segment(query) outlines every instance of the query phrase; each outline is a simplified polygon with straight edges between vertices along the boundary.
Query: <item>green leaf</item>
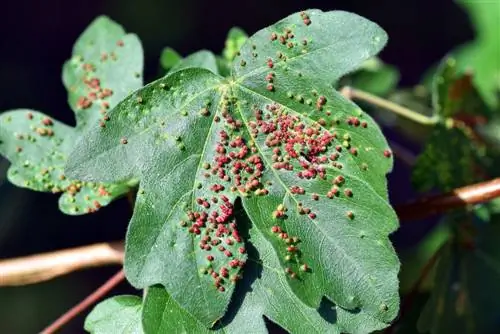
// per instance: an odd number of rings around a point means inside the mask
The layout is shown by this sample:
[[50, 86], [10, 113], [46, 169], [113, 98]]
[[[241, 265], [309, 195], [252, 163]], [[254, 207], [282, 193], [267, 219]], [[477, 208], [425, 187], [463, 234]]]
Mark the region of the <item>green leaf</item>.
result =
[[[252, 228], [250, 232], [249, 257], [243, 280], [238, 284], [233, 301], [236, 307], [225, 316], [221, 323], [216, 326], [216, 333], [268, 333], [263, 316], [284, 328], [291, 333], [301, 333], [305, 332], [318, 333], [367, 333], [386, 327], [386, 324], [371, 317], [362, 310], [358, 313], [354, 313], [332, 304], [324, 300], [320, 307], [320, 311], [305, 304], [293, 293], [287, 281], [287, 276], [281, 268], [279, 258], [273, 250], [272, 245], [258, 229]], [[179, 307], [163, 288], [150, 287], [144, 305], [143, 324], [147, 333], [174, 333], [179, 332], [196, 333], [215, 332], [206, 330], [201, 323]], [[238, 215], [238, 222], [250, 225], [246, 217]]]
[[376, 95], [383, 96], [388, 94], [396, 87], [399, 80], [399, 72], [395, 67], [384, 63], [377, 57], [373, 57], [364, 62], [362, 66], [356, 71], [341, 79], [338, 86], [340, 87], [345, 86], [351, 86]]
[[149, 334], [170, 333], [195, 333], [200, 334], [213, 332], [208, 329], [194, 317], [184, 310], [167, 292], [162, 286], [151, 286], [148, 289], [144, 303], [144, 309], [142, 315], [142, 321], [145, 332]]
[[[397, 228], [397, 217], [388, 202], [385, 174], [392, 168], [392, 155], [380, 130], [373, 120], [355, 105], [331, 89], [331, 83], [379, 51], [386, 41], [386, 35], [376, 24], [351, 13], [311, 11], [294, 14], [252, 36], [242, 48], [232, 67], [232, 77], [225, 79], [203, 69], [187, 69], [173, 73], [130, 95], [111, 112], [110, 126], [90, 133], [77, 145], [67, 166], [67, 173], [86, 180], [111, 181], [138, 176], [141, 180], [133, 217], [127, 234], [125, 268], [128, 280], [138, 288], [161, 283], [176, 303], [206, 327], [211, 327], [225, 312], [246, 257], [243, 239], [237, 231], [242, 227], [232, 220], [234, 202], [239, 197], [255, 226], [273, 246], [291, 290], [302, 303], [317, 309], [324, 295], [340, 307], [365, 314], [380, 323], [389, 323], [398, 312], [397, 276], [399, 263], [387, 236]], [[279, 37], [288, 38], [283, 45]]]
[[112, 333], [129, 334], [144, 334], [141, 323], [141, 319], [142, 303], [140, 297], [129, 295], [123, 295], [110, 298], [98, 304], [86, 318], [84, 326], [85, 330], [93, 334], [108, 334]]
[[101, 119], [100, 126], [104, 126], [109, 118], [107, 109], [112, 108], [132, 90], [139, 88], [142, 84], [142, 50], [139, 40], [133, 35], [126, 35], [121, 27], [106, 17], [98, 17], [80, 37], [75, 45], [72, 59], [64, 65], [64, 81], [69, 93], [69, 101], [75, 112], [77, 121], [75, 129], [36, 111], [21, 109], [2, 113], [0, 117], [0, 153], [8, 159], [12, 164], [8, 172], [8, 179], [17, 186], [39, 191], [62, 193], [59, 202], [60, 210], [67, 214], [76, 215], [92, 212], [110, 203], [113, 199], [126, 193], [131, 187], [123, 180], [118, 180], [113, 184], [105, 184], [89, 182], [82, 182], [66, 178], [63, 171], [67, 156], [82, 133], [92, 125], [97, 127], [97, 120]]
[[468, 12], [476, 31], [476, 39], [453, 50], [452, 55], [456, 59], [458, 67], [462, 70], [471, 69], [474, 74], [474, 81], [480, 93], [490, 107], [498, 106], [498, 98], [500, 90], [500, 29], [498, 23], [500, 20], [500, 2], [494, 1], [473, 1], [459, 0], [458, 3]]
[[[498, 310], [500, 306], [497, 298], [492, 298], [500, 293], [498, 289], [498, 283], [500, 272], [500, 254], [498, 246], [498, 236], [500, 232], [500, 225], [496, 222], [491, 224], [473, 225], [468, 225], [468, 236], [451, 243], [445, 248], [439, 260], [433, 292], [419, 319], [418, 325], [420, 332], [445, 333], [483, 334], [496, 332], [500, 321]], [[455, 221], [462, 218], [453, 218], [455, 225], [462, 221]]]
[[[482, 176], [476, 171], [483, 164], [482, 158], [485, 154], [485, 147], [477, 141], [472, 130], [468, 125], [468, 122], [484, 122], [489, 114], [488, 109], [483, 102], [472, 84], [469, 73], [457, 74], [456, 62], [452, 59], [448, 59], [443, 62], [434, 78], [432, 98], [434, 112], [440, 119], [440, 123], [434, 127], [422, 153], [418, 158], [413, 170], [412, 181], [415, 188], [420, 191], [425, 191], [435, 188], [446, 191], [479, 181]], [[449, 117], [453, 117], [456, 121], [451, 121]]]
[[237, 27], [230, 28], [230, 30], [226, 39], [224, 48], [222, 54], [224, 58], [228, 63], [232, 62], [243, 45], [244, 45], [248, 38], [248, 35], [242, 29]]
[[63, 65], [63, 82], [68, 91], [68, 101], [75, 113], [77, 121], [77, 130], [84, 131], [104, 118], [107, 110], [113, 107], [127, 95], [142, 86], [143, 58], [142, 45], [135, 34], [126, 34], [122, 27], [105, 16], [100, 16], [91, 23], [78, 39], [73, 49], [72, 57]]
[[442, 191], [449, 191], [455, 188], [478, 182], [481, 176], [476, 172], [477, 166], [481, 164], [481, 158], [484, 154], [484, 150], [471, 141], [470, 134], [467, 134], [466, 129], [454, 128], [448, 128], [443, 125], [436, 125], [426, 144], [424, 150], [418, 157], [412, 173], [412, 183], [415, 189], [419, 191], [426, 191], [436, 188]]
[[41, 113], [30, 110], [20, 109], [2, 113], [0, 117], [0, 154], [6, 157], [12, 164], [8, 171], [8, 178], [10, 182], [17, 186], [34, 190], [62, 194], [59, 200], [59, 207], [64, 213], [72, 215], [84, 214], [98, 210], [102, 206], [109, 204], [113, 199], [127, 192], [129, 187], [124, 183], [109, 184], [75, 181], [66, 177], [63, 172], [67, 157], [79, 135], [78, 131]]
[[173, 67], [179, 63], [182, 59], [181, 55], [176, 51], [169, 47], [165, 47], [162, 51], [160, 58], [160, 64], [164, 70], [168, 71]]
[[432, 99], [434, 112], [443, 119], [450, 117], [458, 118], [462, 115], [466, 115], [489, 116], [489, 109], [482, 99], [472, 81], [472, 74], [468, 72], [458, 72], [455, 58], [448, 58], [444, 60], [434, 78]]
[[205, 50], [201, 50], [190, 55], [185, 58], [181, 59], [176, 65], [171, 68], [170, 73], [184, 69], [189, 68], [203, 68], [207, 69], [216, 74], [219, 74], [218, 68], [215, 56], [209, 51]]

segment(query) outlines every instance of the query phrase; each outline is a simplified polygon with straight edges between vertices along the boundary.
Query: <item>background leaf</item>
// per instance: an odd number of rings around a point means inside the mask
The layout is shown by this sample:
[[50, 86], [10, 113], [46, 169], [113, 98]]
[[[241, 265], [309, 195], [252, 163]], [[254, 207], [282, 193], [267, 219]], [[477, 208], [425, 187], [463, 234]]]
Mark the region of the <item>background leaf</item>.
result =
[[241, 48], [247, 40], [248, 36], [245, 31], [238, 27], [234, 27], [230, 29], [230, 30], [226, 39], [224, 48], [222, 54], [225, 60], [229, 63], [234, 60], [234, 59]]
[[160, 58], [160, 64], [162, 68], [166, 71], [168, 71], [173, 67], [179, 62], [181, 61], [182, 57], [175, 50], [169, 47], [165, 47], [162, 51]]
[[141, 179], [135, 210], [127, 235], [125, 268], [128, 279], [138, 288], [161, 283], [177, 304], [208, 328], [225, 313], [236, 280], [240, 278], [239, 269], [246, 262], [246, 250], [239, 232], [242, 226], [232, 220], [235, 200], [239, 197], [255, 225], [273, 246], [291, 289], [298, 299], [311, 308], [316, 309], [324, 296], [356, 315], [365, 313], [378, 324], [390, 322], [398, 312], [397, 277], [399, 264], [387, 235], [397, 227], [397, 218], [388, 203], [385, 175], [392, 168], [392, 155], [380, 130], [370, 117], [331, 88], [331, 83], [379, 51], [386, 41], [386, 34], [374, 23], [350, 13], [312, 11], [297, 13], [257, 33], [248, 40], [233, 63], [233, 78], [225, 79], [201, 69], [184, 69], [154, 82], [129, 96], [112, 111], [109, 126], [90, 133], [78, 144], [67, 166], [68, 173], [83, 179], [112, 181], [134, 176]]
[[108, 334], [112, 333], [131, 334], [143, 334], [141, 319], [142, 304], [140, 298], [136, 296], [126, 295], [109, 298], [98, 304], [86, 318], [84, 326], [85, 330], [93, 334]]
[[436, 188], [446, 191], [479, 181], [484, 177], [479, 168], [484, 164], [482, 160], [485, 155], [485, 147], [477, 137], [469, 122], [485, 122], [489, 114], [489, 110], [482, 100], [472, 84], [470, 73], [457, 74], [457, 65], [454, 59], [449, 59], [444, 60], [434, 78], [432, 97], [434, 113], [440, 118], [439, 124], [435, 125], [422, 153], [418, 158], [413, 170], [412, 181], [415, 188], [420, 191], [426, 191]]

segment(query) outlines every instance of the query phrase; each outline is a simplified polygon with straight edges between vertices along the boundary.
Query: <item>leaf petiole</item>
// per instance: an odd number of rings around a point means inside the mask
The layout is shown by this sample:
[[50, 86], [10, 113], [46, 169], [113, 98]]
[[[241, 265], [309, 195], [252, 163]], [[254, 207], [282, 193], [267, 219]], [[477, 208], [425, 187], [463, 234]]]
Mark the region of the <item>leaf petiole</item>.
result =
[[439, 118], [436, 116], [429, 117], [407, 108], [385, 99], [361, 90], [360, 90], [348, 86], [341, 88], [341, 94], [345, 97], [349, 99], [355, 99], [366, 102], [375, 106], [380, 107], [417, 123], [424, 125], [434, 126], [439, 122]]

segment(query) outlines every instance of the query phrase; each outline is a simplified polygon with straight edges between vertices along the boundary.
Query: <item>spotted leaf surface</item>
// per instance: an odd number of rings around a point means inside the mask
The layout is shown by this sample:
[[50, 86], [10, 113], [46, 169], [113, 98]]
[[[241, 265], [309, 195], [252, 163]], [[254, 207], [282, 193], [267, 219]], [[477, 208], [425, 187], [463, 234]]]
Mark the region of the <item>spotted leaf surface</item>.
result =
[[101, 16], [94, 20], [82, 34], [74, 45], [72, 57], [63, 65], [63, 82], [68, 91], [68, 101], [76, 116], [78, 130], [84, 130], [99, 120], [104, 124], [107, 118], [106, 114], [107, 110], [113, 107], [129, 93], [142, 86], [143, 58], [142, 45], [135, 34], [126, 34], [122, 27], [105, 16]]
[[[263, 316], [277, 324], [291, 333], [367, 333], [385, 327], [385, 323], [377, 321], [362, 311], [354, 313], [339, 307], [325, 300], [321, 303], [319, 311], [303, 303], [292, 291], [287, 281], [287, 275], [281, 268], [280, 262], [271, 244], [259, 230], [252, 228], [249, 234], [249, 259], [245, 268], [245, 275], [236, 290], [233, 299], [233, 304], [238, 306], [229, 311], [222, 321], [216, 325], [214, 330], [209, 331], [195, 318], [178, 306], [163, 288], [155, 287], [150, 287], [144, 304], [143, 323], [146, 332], [151, 333], [220, 333], [268, 333]], [[238, 222], [250, 225], [247, 218], [242, 215], [237, 215]]]
[[392, 154], [378, 127], [368, 115], [331, 88], [331, 83], [379, 51], [386, 41], [386, 34], [375, 24], [351, 13], [310, 11], [295, 14], [257, 33], [249, 39], [233, 62], [231, 78], [223, 78], [207, 70], [191, 68], [175, 72], [130, 95], [111, 112], [109, 126], [92, 131], [76, 146], [66, 170], [76, 178], [109, 182], [134, 176], [141, 180], [134, 214], [127, 234], [125, 268], [128, 279], [139, 288], [161, 283], [180, 307], [206, 327], [212, 326], [225, 312], [236, 282], [241, 278], [247, 255], [239, 224], [234, 218], [234, 201], [241, 197], [245, 209], [259, 231], [270, 243], [291, 291], [304, 304], [313, 309], [318, 307], [324, 295], [339, 306], [356, 314], [360, 311], [380, 323], [389, 323], [398, 312], [397, 276], [399, 263], [387, 237], [397, 226], [397, 218], [388, 203], [385, 175], [392, 167]]
[[59, 207], [64, 213], [74, 215], [83, 214], [93, 212], [108, 204], [115, 198], [127, 192], [129, 188], [126, 184], [119, 183], [113, 184], [75, 181], [66, 177], [63, 170], [67, 157], [79, 135], [75, 129], [57, 121], [39, 112], [28, 110], [16, 110], [2, 113], [0, 117], [0, 153], [8, 159], [11, 163], [8, 173], [8, 180], [17, 186], [43, 192], [61, 193], [59, 201]]
[[123, 295], [110, 298], [98, 304], [87, 317], [85, 321], [84, 327], [86, 331], [92, 334], [108, 334], [112, 333], [129, 334], [143, 334], [144, 332], [142, 328], [141, 320], [142, 302], [140, 297], [128, 295]]
[[120, 180], [112, 184], [78, 181], [65, 177], [64, 168], [68, 154], [90, 123], [97, 125], [99, 117], [99, 126], [104, 127], [110, 116], [105, 113], [132, 90], [139, 88], [142, 84], [142, 50], [139, 40], [133, 35], [126, 35], [121, 27], [106, 17], [100, 17], [91, 24], [78, 40], [74, 48], [73, 58], [64, 65], [64, 81], [69, 93], [69, 100], [76, 114], [77, 124], [76, 128], [70, 127], [39, 112], [22, 109], [5, 112], [0, 115], [0, 153], [8, 159], [12, 164], [8, 172], [8, 178], [14, 185], [35, 190], [62, 194], [59, 201], [59, 207], [64, 213], [75, 215], [93, 212], [106, 205], [129, 190], [126, 180]]
[[[480, 97], [472, 82], [470, 73], [457, 73], [457, 63], [451, 58], [444, 61], [435, 77], [432, 96], [434, 112], [440, 120], [433, 130], [422, 153], [418, 158], [413, 171], [412, 182], [415, 188], [421, 191], [425, 191], [435, 188], [446, 191], [479, 181], [481, 177], [480, 168], [482, 164], [481, 160], [485, 153], [484, 145], [477, 138], [468, 123], [472, 122], [482, 124], [489, 118], [489, 110]], [[455, 121], [450, 121], [451, 116]]]

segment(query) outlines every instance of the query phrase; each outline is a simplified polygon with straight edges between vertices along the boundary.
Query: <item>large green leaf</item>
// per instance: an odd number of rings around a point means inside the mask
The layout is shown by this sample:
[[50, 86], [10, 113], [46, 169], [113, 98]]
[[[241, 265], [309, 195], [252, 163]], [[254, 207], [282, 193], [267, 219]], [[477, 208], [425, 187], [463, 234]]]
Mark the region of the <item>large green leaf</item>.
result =
[[138, 288], [161, 283], [176, 303], [207, 328], [213, 325], [225, 312], [246, 257], [244, 242], [232, 217], [234, 201], [239, 197], [255, 226], [273, 246], [291, 290], [304, 304], [316, 309], [325, 295], [340, 307], [365, 314], [380, 322], [389, 323], [398, 312], [397, 274], [400, 265], [387, 237], [397, 226], [397, 217], [388, 203], [385, 175], [392, 167], [392, 155], [379, 128], [368, 115], [331, 88], [331, 84], [380, 50], [386, 42], [386, 34], [375, 24], [352, 13], [311, 11], [295, 14], [252, 35], [233, 62], [231, 78], [226, 79], [202, 69], [187, 69], [173, 73], [132, 94], [112, 111], [109, 127], [92, 130], [77, 146], [67, 166], [67, 172], [77, 178], [110, 182], [131, 177], [140, 177], [140, 187], [132, 220], [127, 234], [125, 267], [128, 280]]
[[129, 334], [143, 334], [144, 332], [142, 328], [141, 320], [142, 302], [140, 297], [128, 295], [123, 295], [110, 298], [98, 304], [86, 318], [84, 326], [85, 330], [93, 334], [108, 334], [112, 333]]
[[[320, 305], [320, 311], [305, 304], [293, 293], [287, 281], [287, 274], [282, 270], [278, 256], [273, 250], [272, 245], [258, 229], [252, 228], [250, 232], [249, 243], [249, 260], [245, 268], [245, 274], [243, 280], [238, 284], [233, 302], [234, 307], [216, 327], [216, 332], [225, 333], [267, 333], [263, 315], [270, 320], [278, 324], [291, 333], [367, 333], [387, 326], [382, 322], [378, 321], [360, 309], [359, 313], [349, 311], [325, 301]], [[157, 287], [150, 287], [148, 292], [144, 307], [143, 318], [143, 323], [146, 333], [211, 333], [203, 325], [176, 304], [164, 289]], [[249, 224], [246, 218], [238, 214], [238, 222]]]
[[[497, 332], [500, 324], [499, 303], [497, 296], [500, 292], [498, 286], [500, 271], [500, 254], [498, 246], [498, 236], [500, 232], [500, 225], [496, 222], [491, 224], [473, 225], [468, 227], [467, 236], [457, 238], [454, 243], [449, 243], [441, 255], [435, 277], [435, 285], [431, 297], [423, 310], [418, 323], [419, 331], [426, 333], [465, 333], [484, 334]], [[463, 223], [464, 217], [451, 217], [454, 224]]]
[[142, 84], [142, 49], [140, 43], [135, 35], [125, 34], [122, 27], [105, 17], [98, 17], [76, 41], [72, 59], [64, 65], [64, 81], [69, 93], [69, 101], [75, 112], [77, 121], [77, 128], [72, 128], [39, 112], [24, 109], [14, 110], [2, 113], [0, 117], [0, 153], [8, 159], [12, 164], [8, 172], [8, 178], [15, 185], [38, 191], [62, 193], [59, 202], [60, 209], [67, 214], [84, 214], [98, 209], [129, 190], [129, 185], [120, 179], [114, 184], [105, 184], [89, 182], [82, 182], [66, 178], [63, 169], [68, 155], [83, 132], [89, 128], [91, 124], [96, 126], [99, 118], [100, 126], [104, 127], [109, 119], [108, 110], [113, 107], [132, 90], [139, 88]]
[[[489, 110], [483, 102], [471, 81], [471, 76], [467, 73], [458, 74], [456, 61], [450, 57], [444, 61], [435, 76], [432, 95], [434, 112], [439, 119], [439, 123], [434, 127], [423, 152], [418, 158], [413, 171], [412, 182], [415, 188], [421, 191], [425, 191], [435, 188], [446, 191], [478, 181], [483, 177], [477, 168], [482, 164], [481, 159], [485, 154], [483, 145], [476, 138], [468, 122], [485, 121], [489, 115]], [[451, 116], [456, 120], [450, 121]]]

